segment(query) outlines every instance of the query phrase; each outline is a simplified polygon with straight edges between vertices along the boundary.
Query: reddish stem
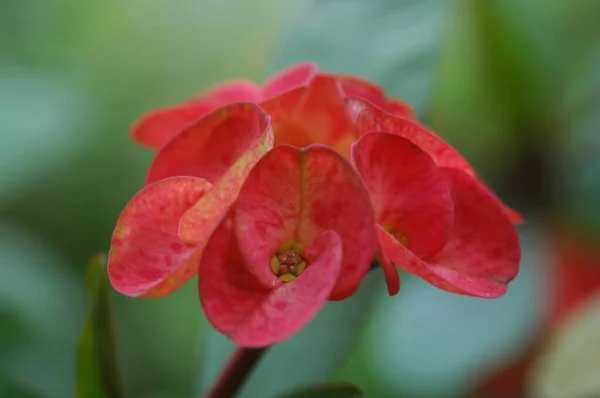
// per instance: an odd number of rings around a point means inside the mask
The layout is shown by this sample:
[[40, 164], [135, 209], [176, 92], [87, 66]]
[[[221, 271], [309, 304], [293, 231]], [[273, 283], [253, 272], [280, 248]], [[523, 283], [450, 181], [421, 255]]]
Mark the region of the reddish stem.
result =
[[207, 398], [230, 398], [235, 397], [237, 392], [243, 385], [247, 378], [262, 356], [266, 352], [269, 347], [261, 348], [257, 349], [238, 347], [236, 351], [230, 359], [228, 363], [221, 373], [218, 379], [207, 395]]

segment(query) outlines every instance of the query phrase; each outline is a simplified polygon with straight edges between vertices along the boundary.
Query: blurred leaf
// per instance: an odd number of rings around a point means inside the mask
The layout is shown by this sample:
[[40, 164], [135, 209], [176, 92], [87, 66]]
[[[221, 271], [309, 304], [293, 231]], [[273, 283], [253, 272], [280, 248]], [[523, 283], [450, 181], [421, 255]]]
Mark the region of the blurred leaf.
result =
[[123, 397], [121, 380], [118, 371], [114, 338], [114, 329], [110, 299], [110, 285], [106, 268], [106, 256], [99, 255], [93, 259], [88, 268], [87, 281], [87, 299], [89, 304], [88, 317], [79, 344], [78, 357], [77, 396], [81, 398], [116, 398]]
[[80, 332], [83, 290], [77, 280], [66, 270], [65, 259], [43, 240], [22, 227], [0, 220], [0, 268], [2, 272], [0, 283], [0, 372], [9, 379], [37, 390], [47, 391], [53, 397], [64, 397], [73, 396], [74, 374], [76, 351], [74, 342]]
[[328, 0], [314, 2], [303, 10], [292, 23], [280, 44], [280, 50], [273, 64], [272, 71], [294, 62], [309, 60], [317, 61], [323, 69], [332, 72], [355, 74], [371, 79], [382, 85], [388, 93], [408, 100], [422, 117], [429, 111], [437, 59], [443, 36], [450, 0], [370, 0]]
[[0, 397], [13, 398], [43, 398], [48, 396], [32, 389], [28, 386], [23, 384], [17, 383], [4, 379], [0, 379]]
[[[474, 14], [474, 22], [478, 30], [478, 36], [483, 53], [483, 61], [494, 85], [496, 93], [511, 109], [512, 116], [517, 124], [526, 125], [533, 123], [546, 127], [544, 124], [555, 120], [564, 92], [563, 82], [560, 77], [565, 65], [555, 44], [558, 39], [558, 32], [551, 22], [550, 13], [551, 6], [546, 0], [532, 0], [525, 2], [514, 0], [486, 3], [475, 0], [463, 0]], [[525, 131], [547, 140], [550, 131], [534, 131]]]
[[464, 154], [482, 175], [495, 177], [502, 172], [516, 143], [514, 137], [507, 133], [512, 125], [510, 111], [494, 91], [494, 85], [486, 67], [479, 29], [475, 24], [472, 9], [465, 1], [455, 1], [450, 15], [445, 44], [441, 52], [438, 83], [436, 87], [436, 93], [432, 123], [438, 132]]
[[[449, 38], [442, 61], [440, 83], [435, 114], [435, 127], [461, 150], [485, 179], [495, 181], [494, 188], [511, 205], [520, 209], [525, 215], [555, 212], [560, 203], [559, 169], [555, 156], [563, 150], [560, 140], [565, 131], [564, 112], [566, 103], [567, 83], [566, 73], [571, 61], [566, 50], [572, 45], [572, 38], [561, 33], [553, 9], [560, 8], [559, 3], [573, 4], [574, 2], [535, 0], [526, 1], [514, 0], [483, 2], [476, 0], [457, 0], [455, 5]], [[514, 193], [512, 200], [507, 196], [507, 192]]]
[[[349, 299], [339, 302], [328, 302], [313, 321], [291, 338], [271, 348], [255, 369], [239, 396], [251, 398], [258, 397], [265, 398], [276, 397], [293, 389], [325, 382], [336, 364], [352, 345], [367, 319], [372, 309], [372, 299], [375, 294], [385, 292], [384, 279], [380, 271], [374, 271], [368, 275], [357, 293]], [[224, 336], [211, 329], [206, 337], [202, 355], [200, 390], [205, 392], [217, 376], [236, 347]]]
[[24, 190], [39, 182], [43, 182], [50, 172], [64, 165], [65, 157], [81, 147], [84, 137], [77, 128], [86, 109], [84, 100], [68, 86], [48, 77], [24, 73], [16, 68], [0, 69], [0, 120], [2, 120], [2, 131], [0, 138], [0, 203], [13, 199]]
[[531, 396], [535, 398], [584, 398], [597, 396], [600, 391], [600, 346], [597, 341], [600, 334], [600, 294], [592, 298], [581, 308], [570, 316], [550, 340], [545, 351], [539, 358], [533, 370], [530, 388]]
[[360, 388], [350, 384], [329, 384], [325, 385], [301, 389], [295, 391], [281, 396], [281, 398], [360, 398], [364, 397], [364, 394]]
[[498, 178], [501, 173], [507, 171], [534, 146], [540, 151], [551, 149], [560, 130], [559, 110], [564, 97], [564, 81], [562, 74], [566, 63], [562, 57], [558, 32], [550, 17], [550, 10], [556, 3], [543, 0], [533, 0], [526, 2], [515, 0], [484, 2], [476, 0], [459, 0], [454, 3], [448, 38], [441, 63], [441, 74], [435, 114], [435, 127], [465, 153], [477, 168], [492, 177]]
[[124, 379], [128, 381], [126, 392], [127, 397], [153, 398], [161, 392], [161, 397], [194, 397], [195, 383], [198, 377], [196, 366], [199, 354], [203, 355], [198, 335], [204, 331], [200, 328], [203, 318], [198, 299], [197, 284], [195, 280], [191, 280], [175, 292], [159, 300], [133, 299], [118, 294], [114, 296], [115, 322], [128, 327], [117, 327], [117, 340], [119, 344], [120, 371]]
[[[570, 87], [569, 99], [570, 103], [567, 112], [567, 118], [568, 128], [565, 132], [562, 142], [560, 157], [561, 170], [560, 181], [566, 209], [564, 217], [574, 228], [582, 233], [590, 235], [595, 242], [600, 242], [600, 184], [596, 183], [600, 180], [600, 137], [598, 133], [600, 129], [600, 87], [600, 32], [595, 41], [588, 49], [587, 57], [579, 62], [576, 69], [571, 74], [577, 79]], [[596, 4], [600, 11], [600, 4]]]

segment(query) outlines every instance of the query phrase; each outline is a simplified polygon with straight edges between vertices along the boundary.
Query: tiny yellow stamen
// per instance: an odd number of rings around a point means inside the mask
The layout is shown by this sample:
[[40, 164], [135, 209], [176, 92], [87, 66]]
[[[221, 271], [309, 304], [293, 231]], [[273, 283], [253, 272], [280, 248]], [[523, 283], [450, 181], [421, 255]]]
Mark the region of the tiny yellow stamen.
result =
[[290, 282], [296, 279], [296, 276], [292, 274], [287, 273], [282, 275], [278, 278], [283, 282]]
[[296, 275], [298, 275], [299, 276], [305, 269], [307, 265], [306, 261], [303, 261], [297, 265], [296, 268]]
[[384, 230], [385, 230], [391, 235], [400, 243], [406, 246], [408, 242], [408, 241], [407, 237], [399, 232], [391, 225], [387, 223], [382, 223], [381, 225]]
[[388, 232], [388, 233], [393, 234], [394, 229], [390, 224], [386, 223], [382, 223], [381, 226], [384, 227], [382, 228]]
[[271, 261], [271, 268], [274, 274], [279, 274], [280, 264], [280, 262], [277, 256], [273, 256], [273, 257]]
[[302, 255], [304, 248], [302, 245], [296, 242], [292, 241], [281, 246], [275, 253], [271, 260], [270, 266], [273, 273], [283, 282], [290, 282], [294, 280], [304, 271], [308, 264], [306, 259]]
[[406, 246], [408, 242], [407, 237], [399, 233], [395, 233], [394, 236], [402, 245]]

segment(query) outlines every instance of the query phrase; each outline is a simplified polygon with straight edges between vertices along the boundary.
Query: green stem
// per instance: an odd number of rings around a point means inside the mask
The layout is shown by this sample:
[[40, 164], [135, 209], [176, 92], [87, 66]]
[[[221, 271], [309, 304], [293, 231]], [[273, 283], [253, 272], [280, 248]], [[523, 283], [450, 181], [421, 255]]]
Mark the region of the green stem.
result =
[[269, 347], [259, 349], [238, 347], [221, 373], [218, 379], [209, 392], [206, 397], [209, 398], [230, 398], [235, 397], [238, 392], [245, 382], [248, 377], [263, 355], [267, 351]]

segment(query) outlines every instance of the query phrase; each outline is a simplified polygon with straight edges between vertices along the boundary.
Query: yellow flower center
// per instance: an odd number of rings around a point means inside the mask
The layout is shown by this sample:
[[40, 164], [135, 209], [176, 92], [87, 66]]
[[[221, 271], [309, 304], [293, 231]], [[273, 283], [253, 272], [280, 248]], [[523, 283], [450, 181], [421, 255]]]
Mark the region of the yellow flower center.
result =
[[276, 252], [271, 261], [271, 268], [274, 274], [277, 275], [282, 282], [289, 282], [294, 280], [303, 272], [307, 265], [307, 262], [301, 253], [303, 252], [302, 246], [296, 243], [290, 243], [282, 247]]

